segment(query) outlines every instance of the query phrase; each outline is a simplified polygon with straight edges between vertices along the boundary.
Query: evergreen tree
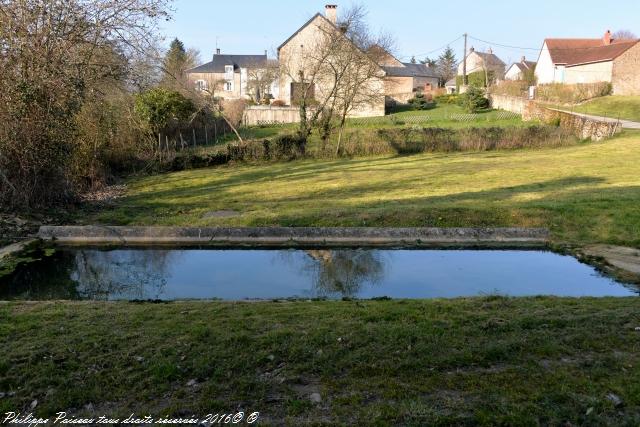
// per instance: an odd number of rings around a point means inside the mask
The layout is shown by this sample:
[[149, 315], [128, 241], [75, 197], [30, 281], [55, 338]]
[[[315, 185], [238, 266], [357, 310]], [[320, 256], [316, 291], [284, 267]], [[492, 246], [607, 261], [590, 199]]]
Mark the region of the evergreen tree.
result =
[[172, 41], [163, 61], [163, 75], [161, 83], [162, 87], [179, 90], [185, 88], [185, 72], [191, 64], [189, 64], [189, 56], [182, 41], [176, 38]]
[[420, 61], [421, 64], [424, 64], [430, 67], [436, 67], [437, 65], [437, 61], [428, 57], [423, 60]]
[[443, 83], [445, 83], [457, 75], [457, 60], [454, 52], [451, 47], [447, 47], [443, 53], [439, 57], [437, 61], [437, 66], [438, 74]]
[[415, 56], [412, 56], [410, 62], [412, 64], [416, 64], [417, 62]]

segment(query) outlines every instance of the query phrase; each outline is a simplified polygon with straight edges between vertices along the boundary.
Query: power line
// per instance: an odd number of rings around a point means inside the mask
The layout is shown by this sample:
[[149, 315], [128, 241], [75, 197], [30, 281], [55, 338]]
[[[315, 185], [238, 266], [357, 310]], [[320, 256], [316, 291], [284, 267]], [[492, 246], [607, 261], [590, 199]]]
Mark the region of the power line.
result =
[[[458, 41], [463, 38], [463, 36], [459, 36], [459, 37], [452, 41], [438, 48], [428, 52], [411, 55], [414, 57], [418, 57], [427, 56], [434, 53], [442, 50], [457, 42]], [[407, 56], [402, 58], [402, 59], [411, 58], [411, 56]]]
[[[509, 45], [498, 43], [488, 41], [474, 37], [470, 35], [469, 38], [492, 46], [496, 46], [510, 49], [540, 51], [541, 47], [536, 48], [532, 47], [526, 47]], [[609, 46], [614, 46], [618, 43], [613, 42], [611, 45], [603, 45], [583, 47], [549, 48], [550, 51], [562, 51], [591, 50]], [[631, 43], [636, 42], [639, 40], [624, 40], [624, 43]], [[562, 40], [574, 40], [571, 38], [561, 39]], [[600, 40], [598, 39], [585, 39], [588, 40]], [[582, 39], [575, 39], [580, 40]]]

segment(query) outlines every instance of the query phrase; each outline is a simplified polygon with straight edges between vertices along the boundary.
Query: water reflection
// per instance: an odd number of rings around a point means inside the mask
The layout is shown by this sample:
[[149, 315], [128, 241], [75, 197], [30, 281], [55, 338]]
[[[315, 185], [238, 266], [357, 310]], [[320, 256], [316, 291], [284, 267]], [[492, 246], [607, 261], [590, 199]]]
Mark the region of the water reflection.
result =
[[337, 295], [341, 297], [353, 297], [359, 294], [363, 287], [380, 285], [385, 277], [385, 263], [381, 252], [370, 250], [308, 250], [306, 259], [304, 260], [302, 269], [311, 275], [318, 297], [328, 297]]
[[291, 297], [372, 298], [387, 296], [393, 298], [447, 298], [484, 295], [494, 293], [513, 296], [552, 295], [577, 297], [586, 296], [631, 296], [639, 292], [637, 287], [625, 286], [599, 274], [592, 267], [579, 263], [575, 258], [542, 251], [401, 250], [340, 249], [336, 250], [158, 250], [129, 249], [106, 251], [88, 249], [65, 249], [19, 269], [12, 275], [0, 279], [0, 300], [50, 300], [215, 299], [233, 300], [254, 299], [275, 299]]
[[78, 284], [77, 291], [82, 299], [104, 300], [115, 299], [161, 299], [166, 290], [169, 267], [178, 260], [179, 252], [162, 250], [132, 251], [131, 252], [115, 251], [106, 252], [98, 251], [80, 251], [76, 255], [74, 268], [70, 278]]

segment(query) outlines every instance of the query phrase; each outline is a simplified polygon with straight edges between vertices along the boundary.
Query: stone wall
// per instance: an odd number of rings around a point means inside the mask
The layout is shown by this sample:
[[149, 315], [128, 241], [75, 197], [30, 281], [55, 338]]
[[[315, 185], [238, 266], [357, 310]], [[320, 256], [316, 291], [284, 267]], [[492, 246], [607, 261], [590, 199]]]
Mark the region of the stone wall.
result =
[[512, 112], [518, 114], [522, 115], [524, 112], [529, 100], [524, 98], [511, 96], [501, 95], [490, 95], [490, 99], [492, 107], [496, 109], [500, 109]]
[[300, 110], [296, 107], [283, 107], [261, 106], [250, 106], [245, 109], [243, 120], [243, 124], [246, 126], [267, 125], [276, 124], [295, 123], [299, 122], [300, 116]]
[[627, 95], [636, 96], [640, 95], [640, 42], [614, 60], [612, 81], [613, 91], [613, 95]]
[[569, 130], [580, 139], [588, 139], [596, 141], [600, 141], [613, 136], [621, 130], [620, 124], [616, 122], [606, 122], [566, 112], [555, 110], [541, 106], [534, 102], [529, 102], [523, 114], [523, 120], [526, 121], [536, 120], [544, 123], [557, 125], [565, 129]]
[[557, 125], [565, 129], [569, 130], [579, 138], [599, 141], [612, 136], [621, 130], [620, 123], [600, 121], [567, 112], [559, 111], [542, 106], [536, 102], [524, 98], [499, 95], [490, 95], [491, 104], [493, 108], [501, 109], [523, 115], [522, 116], [523, 121], [529, 121], [536, 120], [548, 124]]

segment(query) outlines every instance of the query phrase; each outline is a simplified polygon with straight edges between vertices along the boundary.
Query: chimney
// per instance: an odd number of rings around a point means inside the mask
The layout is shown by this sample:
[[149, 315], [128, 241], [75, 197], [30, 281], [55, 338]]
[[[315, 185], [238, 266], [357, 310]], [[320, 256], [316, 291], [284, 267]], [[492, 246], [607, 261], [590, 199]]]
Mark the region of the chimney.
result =
[[329, 4], [325, 6], [325, 17], [331, 22], [335, 25], [337, 24], [337, 8], [338, 6], [333, 4]]
[[612, 43], [612, 35], [610, 29], [609, 31], [608, 29], [603, 38], [603, 42], [605, 46], [607, 45], [611, 45]]
[[220, 55], [221, 51], [218, 47], [216, 50], [216, 55]]
[[488, 54], [493, 54], [493, 51], [491, 47], [489, 47], [488, 52]]
[[475, 48], [473, 46], [469, 49], [469, 53], [471, 53], [475, 52]]
[[523, 64], [526, 60], [526, 57], [524, 56], [521, 57], [521, 61]]

